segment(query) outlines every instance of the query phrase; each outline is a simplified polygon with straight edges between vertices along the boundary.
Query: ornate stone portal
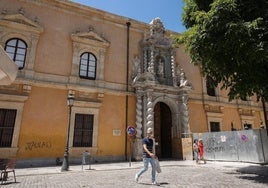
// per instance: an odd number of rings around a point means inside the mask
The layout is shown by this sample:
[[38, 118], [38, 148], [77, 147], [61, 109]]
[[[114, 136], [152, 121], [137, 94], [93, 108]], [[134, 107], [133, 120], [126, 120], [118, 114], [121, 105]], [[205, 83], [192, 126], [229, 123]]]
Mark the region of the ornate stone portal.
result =
[[188, 99], [188, 94], [192, 88], [191, 83], [187, 80], [184, 71], [175, 63], [175, 50], [173, 47], [173, 41], [169, 38], [165, 37], [165, 29], [160, 19], [155, 17], [150, 24], [150, 35], [145, 35], [143, 41], [141, 41], [142, 57], [135, 57], [133, 65], [133, 86], [135, 89], [137, 99], [136, 110], [136, 125], [137, 133], [133, 148], [133, 156], [136, 160], [140, 160], [142, 156], [142, 145], [141, 140], [145, 135], [146, 129], [150, 127], [154, 129], [154, 106], [159, 102], [165, 103], [170, 108], [172, 121], [171, 130], [172, 158], [183, 158], [182, 145], [182, 138], [188, 137], [190, 132], [189, 125], [189, 119], [187, 103]]

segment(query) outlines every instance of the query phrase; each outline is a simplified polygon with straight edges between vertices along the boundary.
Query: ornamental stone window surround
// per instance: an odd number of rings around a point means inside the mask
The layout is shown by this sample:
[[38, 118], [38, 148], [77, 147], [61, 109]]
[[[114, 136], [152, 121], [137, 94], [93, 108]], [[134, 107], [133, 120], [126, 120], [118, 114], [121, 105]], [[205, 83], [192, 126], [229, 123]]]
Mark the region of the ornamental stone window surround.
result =
[[18, 71], [18, 73], [17, 77], [28, 78], [33, 78], [34, 76], [34, 66], [36, 53], [36, 49], [37, 45], [40, 35], [44, 30], [37, 22], [31, 20], [26, 17], [21, 13], [17, 14], [4, 14], [0, 15], [0, 45], [4, 47], [7, 41], [12, 38], [18, 38], [24, 41], [27, 45], [27, 52], [26, 56], [25, 65], [23, 69]]
[[[73, 56], [71, 74], [69, 78], [69, 82], [72, 84], [88, 85], [92, 85], [92, 84], [96, 86], [100, 85], [104, 79], [104, 66], [106, 51], [110, 44], [108, 41], [101, 36], [95, 32], [91, 29], [90, 28], [88, 32], [80, 32], [72, 34], [71, 37], [73, 41]], [[83, 79], [79, 77], [79, 72], [80, 58], [81, 54], [86, 53], [84, 52], [88, 52], [94, 54], [97, 60], [96, 62], [97, 64], [96, 75], [96, 79], [94, 80]]]

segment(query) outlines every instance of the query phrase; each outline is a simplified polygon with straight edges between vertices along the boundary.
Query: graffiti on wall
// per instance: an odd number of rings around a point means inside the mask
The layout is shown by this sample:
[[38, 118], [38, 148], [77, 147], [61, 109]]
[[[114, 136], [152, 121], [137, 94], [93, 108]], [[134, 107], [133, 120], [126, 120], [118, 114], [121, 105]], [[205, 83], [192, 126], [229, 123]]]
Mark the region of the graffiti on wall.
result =
[[224, 150], [224, 148], [219, 141], [216, 140], [216, 138], [212, 137], [209, 138], [208, 137], [206, 141], [205, 139], [205, 151], [209, 153], [214, 152], [219, 152]]
[[27, 150], [31, 151], [35, 149], [48, 149], [52, 147], [52, 146], [51, 142], [47, 141], [30, 141], [32, 142], [27, 142], [25, 148], [25, 150]]

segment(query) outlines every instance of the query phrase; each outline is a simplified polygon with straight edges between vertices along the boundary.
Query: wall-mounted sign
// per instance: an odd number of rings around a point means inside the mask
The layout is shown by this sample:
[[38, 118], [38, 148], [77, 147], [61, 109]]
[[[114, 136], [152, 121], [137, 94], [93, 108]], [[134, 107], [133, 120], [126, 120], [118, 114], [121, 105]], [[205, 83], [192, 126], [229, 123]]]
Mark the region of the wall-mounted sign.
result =
[[242, 134], [241, 137], [241, 138], [243, 141], [247, 141], [248, 137], [246, 135]]
[[113, 136], [121, 136], [121, 132], [123, 132], [119, 129], [114, 129], [113, 132]]

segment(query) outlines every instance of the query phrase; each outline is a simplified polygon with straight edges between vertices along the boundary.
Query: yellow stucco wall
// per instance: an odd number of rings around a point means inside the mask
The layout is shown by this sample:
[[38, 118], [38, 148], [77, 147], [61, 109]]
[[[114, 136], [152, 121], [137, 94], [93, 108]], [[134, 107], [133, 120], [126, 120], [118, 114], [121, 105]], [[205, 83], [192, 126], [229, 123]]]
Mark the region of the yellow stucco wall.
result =
[[[111, 155], [112, 152], [115, 155], [123, 155], [124, 153], [124, 147], [117, 147], [119, 146], [123, 146], [125, 141], [124, 139], [125, 133], [124, 131], [125, 127], [125, 98], [121, 96], [116, 96], [106, 95], [102, 106], [100, 111], [99, 124], [99, 133], [102, 133], [101, 134], [98, 138], [98, 155]], [[113, 130], [120, 130], [122, 135], [118, 136], [113, 136]]]
[[202, 104], [193, 103], [189, 102], [188, 107], [189, 105], [189, 118], [190, 116], [189, 122], [190, 128], [193, 133], [199, 132], [203, 132], [203, 130], [207, 130], [207, 122], [206, 117], [204, 113], [203, 106]]
[[[130, 122], [126, 125], [126, 96], [116, 96], [106, 95], [102, 106], [100, 110], [99, 133], [101, 133], [98, 139], [98, 155], [111, 155], [111, 154], [120, 156], [125, 154], [125, 146], [126, 126], [133, 124], [134, 120], [133, 111], [133, 103], [134, 99], [129, 96], [129, 101], [128, 122]], [[113, 134], [113, 130], [121, 130], [121, 135], [117, 136]]]
[[[56, 89], [51, 89], [47, 90], [46, 88], [38, 87], [32, 87], [32, 89], [28, 99], [25, 103], [21, 127], [17, 157], [20, 158], [59, 157], [63, 155], [65, 147], [68, 122], [68, 107], [66, 101], [67, 91]], [[99, 125], [98, 132], [99, 130], [98, 143], [97, 147], [98, 149], [97, 155], [102, 156], [107, 156], [112, 155], [117, 156], [121, 156], [125, 155], [125, 147], [126, 125], [125, 121], [126, 113], [126, 96], [121, 96], [105, 95], [102, 105], [100, 108]], [[135, 98], [130, 96], [128, 99], [128, 105], [130, 110], [128, 112], [128, 125], [135, 125]], [[121, 135], [113, 135], [113, 130], [121, 130]]]
[[65, 138], [67, 130], [67, 126], [68, 108], [66, 102], [66, 91], [57, 89], [50, 89], [38, 87], [32, 87], [32, 90], [27, 101], [25, 103], [21, 125], [21, 130], [19, 138], [19, 149], [16, 157], [22, 158], [33, 157], [55, 157], [60, 156], [64, 153]]

